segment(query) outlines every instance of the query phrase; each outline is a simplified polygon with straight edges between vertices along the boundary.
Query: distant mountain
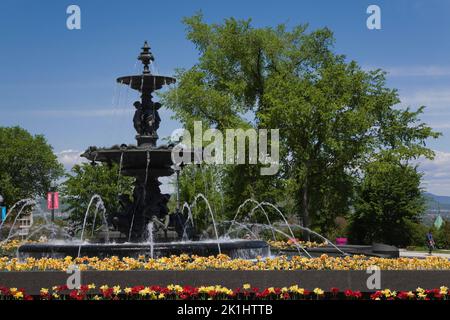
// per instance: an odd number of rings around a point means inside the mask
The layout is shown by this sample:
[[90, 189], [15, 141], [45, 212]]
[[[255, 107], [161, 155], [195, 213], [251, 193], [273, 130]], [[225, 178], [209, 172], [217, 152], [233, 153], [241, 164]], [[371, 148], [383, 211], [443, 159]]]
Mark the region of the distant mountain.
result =
[[450, 196], [441, 196], [435, 195], [431, 193], [425, 193], [424, 195], [426, 199], [428, 208], [430, 210], [443, 210], [447, 211], [450, 210]]

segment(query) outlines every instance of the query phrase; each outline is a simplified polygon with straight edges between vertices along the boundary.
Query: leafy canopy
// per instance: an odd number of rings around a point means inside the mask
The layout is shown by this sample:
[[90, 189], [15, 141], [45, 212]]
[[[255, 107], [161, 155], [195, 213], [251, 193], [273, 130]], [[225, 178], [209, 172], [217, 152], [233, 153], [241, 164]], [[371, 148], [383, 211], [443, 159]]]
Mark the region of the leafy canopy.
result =
[[56, 181], [63, 173], [63, 167], [57, 160], [52, 148], [47, 142], [43, 135], [32, 135], [25, 130], [19, 127], [0, 127], [0, 193], [4, 198], [5, 206], [11, 206], [16, 202], [22, 199], [40, 196], [44, 196], [50, 189], [52, 182]]
[[305, 224], [325, 233], [332, 229], [336, 216], [349, 216], [359, 181], [364, 176], [367, 165], [381, 158], [389, 158], [396, 162], [405, 162], [421, 156], [432, 158], [434, 153], [426, 147], [426, 140], [440, 136], [419, 119], [425, 108], [414, 111], [401, 107], [397, 91], [386, 86], [386, 74], [381, 70], [365, 71], [356, 62], [334, 52], [334, 40], [332, 32], [326, 28], [309, 32], [306, 24], [289, 29], [283, 24], [274, 27], [254, 28], [249, 20], [226, 19], [220, 24], [207, 24], [200, 13], [184, 20], [188, 37], [200, 52], [198, 62], [191, 68], [177, 71], [178, 85], [163, 96], [164, 103], [175, 112], [177, 118], [190, 130], [194, 121], [201, 120], [205, 127], [222, 128], [280, 128], [282, 166], [278, 175], [264, 178], [251, 166], [225, 166], [221, 187], [225, 198], [225, 211], [233, 210], [248, 197], [280, 204], [291, 198], [295, 203], [288, 213], [300, 216]]
[[[66, 197], [65, 202], [70, 212], [69, 220], [74, 229], [78, 229], [82, 226], [91, 198], [96, 195], [100, 196], [105, 206], [106, 214], [116, 213], [120, 211], [119, 200], [119, 194], [131, 196], [133, 185], [133, 180], [132, 178], [119, 175], [119, 168], [117, 164], [111, 165], [92, 165], [88, 163], [74, 166], [70, 173], [66, 174], [66, 179], [62, 186], [62, 194]], [[95, 203], [91, 207], [88, 216], [87, 223], [89, 226], [93, 223], [94, 217]]]

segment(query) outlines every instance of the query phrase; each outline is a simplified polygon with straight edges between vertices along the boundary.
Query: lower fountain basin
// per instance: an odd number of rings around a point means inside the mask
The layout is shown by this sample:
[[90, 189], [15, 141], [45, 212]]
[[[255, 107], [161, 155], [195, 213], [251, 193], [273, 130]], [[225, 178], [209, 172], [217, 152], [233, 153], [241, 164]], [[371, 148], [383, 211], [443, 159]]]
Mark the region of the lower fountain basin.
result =
[[97, 243], [85, 243], [81, 244], [71, 243], [46, 243], [26, 244], [21, 246], [18, 251], [19, 257], [24, 258], [28, 257], [39, 258], [47, 257], [56, 258], [62, 258], [68, 256], [77, 257], [80, 246], [80, 256], [95, 257], [104, 258], [113, 256], [124, 257], [135, 257], [142, 256], [158, 258], [173, 255], [187, 254], [190, 255], [207, 256], [219, 254], [219, 245], [220, 247], [220, 252], [234, 258], [254, 259], [258, 256], [268, 256], [270, 253], [269, 245], [264, 241], [256, 240], [230, 240], [228, 241], [200, 241], [157, 243], [153, 245], [146, 243], [99, 244]]

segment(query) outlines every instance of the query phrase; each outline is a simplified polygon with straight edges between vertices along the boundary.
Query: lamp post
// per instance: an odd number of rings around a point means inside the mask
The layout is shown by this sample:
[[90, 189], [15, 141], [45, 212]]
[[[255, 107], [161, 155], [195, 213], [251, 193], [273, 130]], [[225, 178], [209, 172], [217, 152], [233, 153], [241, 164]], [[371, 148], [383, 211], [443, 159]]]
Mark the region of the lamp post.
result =
[[0, 215], [1, 213], [0, 218], [2, 219], [0, 219], [2, 222], [5, 217], [6, 215], [6, 207], [3, 206], [4, 198], [1, 194], [0, 196]]

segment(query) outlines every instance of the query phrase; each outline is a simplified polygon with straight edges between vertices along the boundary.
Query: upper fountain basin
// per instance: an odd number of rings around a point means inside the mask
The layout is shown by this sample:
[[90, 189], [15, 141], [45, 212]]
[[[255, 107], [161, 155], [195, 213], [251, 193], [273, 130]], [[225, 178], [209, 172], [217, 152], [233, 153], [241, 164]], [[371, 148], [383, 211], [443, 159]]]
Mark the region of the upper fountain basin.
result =
[[142, 74], [138, 75], [125, 76], [117, 78], [117, 82], [122, 84], [129, 85], [132, 89], [137, 90], [141, 92], [146, 91], [153, 91], [161, 89], [165, 85], [174, 84], [177, 81], [171, 77], [162, 76], [147, 74]]
[[[172, 156], [172, 146], [146, 147], [140, 147], [123, 145], [121, 146], [114, 146], [110, 148], [103, 148], [91, 147], [81, 155], [91, 161], [96, 161], [109, 164], [114, 163], [121, 164], [122, 171], [125, 175], [134, 176], [139, 176], [143, 174], [143, 170], [145, 171], [148, 166], [152, 174], [162, 176], [169, 176], [174, 173], [171, 167], [173, 165]], [[193, 153], [185, 150], [186, 151], [180, 151], [181, 155], [185, 152], [191, 153], [190, 154], [191, 159], [193, 159]]]

